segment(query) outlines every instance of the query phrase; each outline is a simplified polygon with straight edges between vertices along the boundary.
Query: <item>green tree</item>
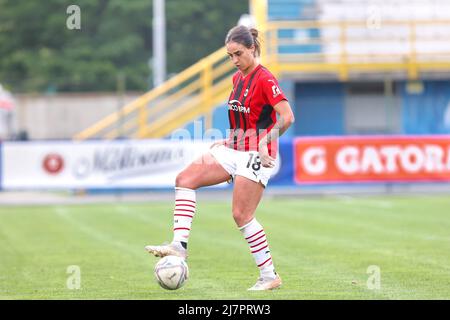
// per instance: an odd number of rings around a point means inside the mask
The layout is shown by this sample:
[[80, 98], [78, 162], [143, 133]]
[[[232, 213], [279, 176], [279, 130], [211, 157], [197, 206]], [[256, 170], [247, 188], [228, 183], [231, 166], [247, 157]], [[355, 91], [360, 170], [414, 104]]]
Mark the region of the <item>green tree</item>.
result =
[[[45, 1], [9, 0], [0, 0], [0, 82], [14, 92], [73, 91], [114, 91], [116, 87], [116, 80], [119, 73], [125, 74], [127, 90], [147, 90], [150, 85], [151, 73], [148, 62], [152, 55], [152, 0], [98, 0], [49, 0]], [[236, 24], [241, 14], [248, 11], [247, 1], [193, 0], [166, 0], [167, 42], [167, 51], [168, 73], [178, 72], [222, 46], [226, 31]], [[65, 11], [70, 4], [77, 4], [81, 10], [81, 30], [69, 30], [66, 26], [66, 21], [69, 16]]]
[[248, 12], [248, 1], [242, 1], [236, 0], [230, 1], [216, 0], [196, 1], [174, 0], [166, 0], [166, 8], [167, 22], [168, 72], [178, 72], [202, 58], [223, 46], [226, 34], [229, 29], [236, 25], [241, 15]]

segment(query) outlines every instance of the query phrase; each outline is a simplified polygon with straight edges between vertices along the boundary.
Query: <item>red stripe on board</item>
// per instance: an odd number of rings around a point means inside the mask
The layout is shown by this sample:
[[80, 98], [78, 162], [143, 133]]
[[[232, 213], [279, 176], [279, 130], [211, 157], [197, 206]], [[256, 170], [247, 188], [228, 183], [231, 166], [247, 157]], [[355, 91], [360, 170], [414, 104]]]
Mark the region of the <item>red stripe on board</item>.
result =
[[260, 245], [266, 241], [268, 240], [266, 239], [257, 244], [252, 246], [249, 247], [252, 248], [256, 247]]
[[268, 259], [262, 263], [257, 266], [258, 267], [260, 267], [272, 259], [270, 258]]
[[174, 214], [174, 216], [183, 216], [193, 218], [193, 216], [185, 214]]
[[176, 209], [173, 211], [181, 211], [194, 213], [196, 212], [192, 210], [182, 209]]
[[178, 228], [174, 228], [173, 231], [180, 230], [190, 230], [190, 228], [182, 227]]
[[251, 251], [252, 255], [254, 253], [256, 253], [268, 247], [268, 245], [265, 246], [257, 250], [253, 251]]
[[248, 242], [248, 244], [250, 244], [260, 239], [266, 235], [264, 234], [259, 237], [253, 240]]
[[244, 239], [246, 239], [246, 240], [253, 237], [254, 236], [260, 233], [261, 232], [263, 232], [263, 229], [261, 229], [261, 230], [254, 234]]
[[194, 203], [196, 203], [196, 202], [191, 200], [185, 199], [177, 199], [174, 201], [186, 201]]
[[191, 207], [195, 209], [196, 207], [192, 205], [184, 204], [175, 204], [175, 206], [184, 206]]

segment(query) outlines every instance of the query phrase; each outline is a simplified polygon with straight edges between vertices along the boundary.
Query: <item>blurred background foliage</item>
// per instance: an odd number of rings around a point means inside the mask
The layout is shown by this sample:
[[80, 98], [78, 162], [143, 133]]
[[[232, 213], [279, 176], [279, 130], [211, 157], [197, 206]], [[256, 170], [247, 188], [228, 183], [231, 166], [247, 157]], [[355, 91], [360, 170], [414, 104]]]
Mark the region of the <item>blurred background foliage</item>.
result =
[[[50, 92], [116, 91], [118, 75], [126, 76], [126, 90], [146, 91], [152, 87], [151, 59], [152, 55], [152, 0], [135, 0], [131, 1], [119, 0], [77, 0], [76, 2], [64, 0], [31, 1], [25, 0], [0, 0], [0, 83], [15, 93]], [[237, 23], [241, 14], [248, 11], [248, 1], [196, 0], [166, 0], [167, 72], [169, 76], [182, 70], [223, 45], [226, 32]], [[81, 11], [81, 30], [69, 30], [65, 24], [70, 15], [66, 13], [67, 7], [73, 4], [78, 5]]]

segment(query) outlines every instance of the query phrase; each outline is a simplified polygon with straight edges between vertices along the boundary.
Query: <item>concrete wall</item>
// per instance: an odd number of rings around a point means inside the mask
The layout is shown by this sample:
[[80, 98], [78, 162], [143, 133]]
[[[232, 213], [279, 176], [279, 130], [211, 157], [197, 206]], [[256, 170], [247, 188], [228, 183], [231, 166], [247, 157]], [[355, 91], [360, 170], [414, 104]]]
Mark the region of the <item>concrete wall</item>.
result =
[[26, 131], [29, 139], [71, 139], [73, 135], [88, 127], [97, 121], [117, 110], [118, 108], [140, 96], [143, 93], [128, 93], [121, 97], [113, 93], [61, 93], [63, 94], [45, 95], [19, 95], [15, 96], [16, 102], [16, 107], [13, 119], [13, 125], [16, 135], [21, 131]]

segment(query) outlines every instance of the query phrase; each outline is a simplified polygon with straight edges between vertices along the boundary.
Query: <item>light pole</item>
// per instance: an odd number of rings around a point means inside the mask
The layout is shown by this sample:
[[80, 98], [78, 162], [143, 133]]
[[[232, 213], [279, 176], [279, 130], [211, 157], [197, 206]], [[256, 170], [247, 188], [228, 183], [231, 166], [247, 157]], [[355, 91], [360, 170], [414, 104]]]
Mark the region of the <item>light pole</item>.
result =
[[166, 78], [166, 43], [165, 20], [165, 0], [153, 0], [153, 86], [156, 87], [163, 83]]

